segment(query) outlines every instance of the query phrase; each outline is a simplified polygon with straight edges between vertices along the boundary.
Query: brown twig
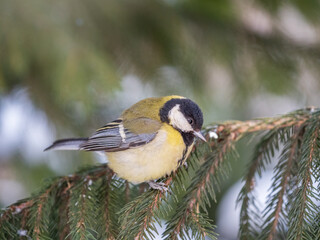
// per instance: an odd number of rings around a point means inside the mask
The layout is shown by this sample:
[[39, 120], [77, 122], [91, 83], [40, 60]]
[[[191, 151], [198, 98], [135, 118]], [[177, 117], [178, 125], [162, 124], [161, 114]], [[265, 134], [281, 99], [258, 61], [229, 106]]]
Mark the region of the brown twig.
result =
[[210, 139], [210, 131], [215, 132], [220, 139], [220, 135], [228, 135], [229, 139], [235, 141], [239, 139], [243, 134], [247, 133], [263, 131], [269, 130], [277, 128], [279, 129], [295, 125], [300, 125], [310, 118], [310, 114], [300, 114], [302, 115], [280, 118], [282, 117], [276, 118], [272, 118], [262, 119], [243, 121], [227, 121], [223, 123], [212, 126], [209, 126], [206, 128], [208, 133], [206, 135], [207, 139]]
[[[109, 183], [106, 187], [105, 192], [106, 192], [104, 206], [103, 216], [105, 223], [105, 233], [109, 234], [108, 235], [108, 240], [112, 240], [115, 239], [114, 236], [112, 236], [110, 228], [110, 216], [109, 208], [110, 196], [109, 194], [110, 186]], [[106, 176], [108, 182], [110, 183], [115, 173], [113, 171], [109, 171], [111, 172]]]
[[[62, 240], [70, 239], [70, 237], [67, 238], [68, 234], [70, 231], [70, 226], [68, 222], [69, 205], [70, 201], [70, 192], [65, 192], [62, 197], [63, 199], [62, 203], [59, 206], [59, 218], [58, 222], [59, 226], [59, 239]], [[61, 229], [63, 230], [60, 230]]]

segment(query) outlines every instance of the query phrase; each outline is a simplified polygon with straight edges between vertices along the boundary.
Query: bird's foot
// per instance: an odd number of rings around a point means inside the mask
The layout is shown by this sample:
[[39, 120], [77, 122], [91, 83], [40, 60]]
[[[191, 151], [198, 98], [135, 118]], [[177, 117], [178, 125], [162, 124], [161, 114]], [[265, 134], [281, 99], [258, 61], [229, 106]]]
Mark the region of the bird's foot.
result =
[[148, 183], [151, 188], [156, 190], [160, 190], [162, 192], [166, 192], [168, 191], [168, 187], [165, 183], [161, 182], [158, 182], [150, 181]]

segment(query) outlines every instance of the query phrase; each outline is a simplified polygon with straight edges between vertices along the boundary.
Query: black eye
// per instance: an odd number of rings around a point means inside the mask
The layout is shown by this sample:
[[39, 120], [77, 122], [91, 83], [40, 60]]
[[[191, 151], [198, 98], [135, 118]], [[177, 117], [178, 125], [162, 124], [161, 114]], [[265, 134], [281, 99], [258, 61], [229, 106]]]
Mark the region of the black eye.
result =
[[188, 118], [187, 120], [190, 125], [192, 125], [194, 121], [193, 120], [192, 118]]

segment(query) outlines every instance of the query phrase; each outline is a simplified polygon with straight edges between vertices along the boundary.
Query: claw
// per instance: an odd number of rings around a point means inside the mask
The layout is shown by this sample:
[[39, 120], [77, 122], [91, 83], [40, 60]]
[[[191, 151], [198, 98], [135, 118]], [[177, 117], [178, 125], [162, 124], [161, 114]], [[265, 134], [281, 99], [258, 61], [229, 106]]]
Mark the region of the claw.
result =
[[149, 181], [148, 183], [151, 188], [156, 190], [160, 190], [162, 192], [166, 192], [168, 191], [168, 187], [165, 183], [159, 182]]

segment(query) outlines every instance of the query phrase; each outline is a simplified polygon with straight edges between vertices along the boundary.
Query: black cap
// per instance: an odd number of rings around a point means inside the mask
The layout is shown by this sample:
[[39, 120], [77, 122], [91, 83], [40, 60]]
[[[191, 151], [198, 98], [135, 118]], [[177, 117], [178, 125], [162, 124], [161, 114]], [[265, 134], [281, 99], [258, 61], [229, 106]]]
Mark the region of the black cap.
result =
[[169, 123], [169, 111], [174, 107], [177, 105], [180, 105], [180, 111], [187, 119], [190, 118], [192, 119], [191, 127], [192, 126], [194, 130], [198, 131], [201, 130], [203, 123], [203, 115], [201, 110], [198, 105], [191, 100], [190, 99], [178, 98], [173, 98], [165, 103], [163, 107], [161, 108], [159, 113], [161, 121]]

